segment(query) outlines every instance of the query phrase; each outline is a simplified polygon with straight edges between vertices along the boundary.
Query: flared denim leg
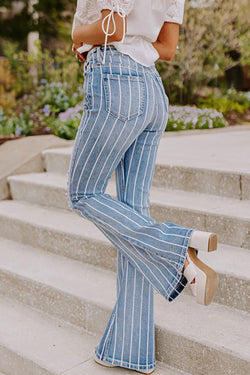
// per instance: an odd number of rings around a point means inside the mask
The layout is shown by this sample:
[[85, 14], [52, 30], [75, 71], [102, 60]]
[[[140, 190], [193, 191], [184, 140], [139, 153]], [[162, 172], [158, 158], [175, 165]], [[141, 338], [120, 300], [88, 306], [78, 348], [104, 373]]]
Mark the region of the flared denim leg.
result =
[[[154, 298], [153, 287], [145, 278], [126, 258], [118, 248], [117, 261], [117, 302], [106, 330], [99, 345], [96, 349], [96, 353], [99, 358], [103, 358], [111, 363], [136, 369], [153, 369], [156, 363], [155, 358], [155, 340], [154, 317]], [[116, 176], [117, 198], [121, 201], [133, 207], [136, 211], [150, 217], [149, 208], [149, 191], [151, 186], [155, 162], [156, 154], [161, 134], [154, 132], [145, 133], [139, 137], [128, 150], [116, 169]], [[145, 148], [145, 137], [149, 146]], [[119, 340], [116, 339], [119, 333]], [[108, 343], [108, 352], [106, 349]]]
[[[184, 287], [181, 283], [188, 244], [193, 229], [183, 227], [171, 222], [158, 223], [149, 216], [145, 209], [149, 205], [148, 188], [145, 189], [146, 194], [140, 194], [136, 187], [150, 184], [151, 178], [145, 171], [153, 171], [147, 165], [154, 166], [156, 153], [151, 150], [157, 150], [160, 137], [165, 128], [167, 117], [167, 101], [161, 81], [155, 68], [145, 68], [128, 57], [112, 50], [107, 53], [107, 65], [101, 66], [100, 48], [98, 53], [92, 49], [85, 74], [85, 111], [77, 135], [71, 159], [68, 182], [68, 192], [70, 207], [80, 215], [91, 220], [118, 249], [118, 287], [119, 295], [106, 330], [97, 350], [98, 356], [120, 366], [135, 369], [154, 368], [153, 335], [149, 338], [148, 332], [153, 330], [153, 310], [151, 312], [152, 286], [170, 302], [173, 298], [173, 292], [177, 294]], [[134, 167], [130, 172], [134, 176], [122, 187], [124, 190], [123, 199], [117, 201], [104, 192], [113, 171], [118, 167], [125, 155], [130, 152]], [[131, 336], [131, 329], [126, 328], [134, 326], [137, 321], [139, 332]], [[142, 326], [144, 317], [147, 317], [147, 323], [151, 328], [145, 332]], [[147, 355], [144, 343], [153, 354], [151, 359]], [[132, 146], [141, 144], [140, 153]], [[139, 314], [144, 310], [148, 311], [148, 315]], [[125, 170], [129, 166], [124, 163]], [[124, 339], [120, 341], [121, 333]]]

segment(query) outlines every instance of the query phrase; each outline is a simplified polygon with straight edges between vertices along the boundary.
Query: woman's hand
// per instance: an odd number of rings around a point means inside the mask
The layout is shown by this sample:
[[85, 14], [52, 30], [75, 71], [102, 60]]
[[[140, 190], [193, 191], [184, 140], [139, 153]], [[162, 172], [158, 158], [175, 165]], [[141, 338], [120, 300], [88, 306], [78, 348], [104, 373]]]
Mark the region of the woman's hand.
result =
[[172, 61], [175, 55], [178, 43], [179, 37], [179, 24], [175, 23], [165, 22], [158, 36], [157, 41], [152, 43], [154, 47], [158, 52], [161, 60]]
[[73, 43], [72, 50], [72, 51], [76, 51], [76, 57], [79, 58], [79, 61], [82, 62], [86, 61], [86, 59], [84, 55], [80, 54], [77, 50], [78, 48], [82, 46], [83, 43], [77, 44]]

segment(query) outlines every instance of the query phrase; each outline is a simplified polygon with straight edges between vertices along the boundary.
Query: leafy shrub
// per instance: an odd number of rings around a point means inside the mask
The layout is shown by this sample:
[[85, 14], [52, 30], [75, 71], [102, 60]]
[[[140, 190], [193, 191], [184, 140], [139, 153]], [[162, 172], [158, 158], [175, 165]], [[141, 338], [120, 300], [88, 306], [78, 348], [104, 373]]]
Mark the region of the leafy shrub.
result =
[[74, 139], [78, 128], [81, 117], [83, 112], [83, 108], [82, 104], [79, 104], [74, 107], [69, 109], [65, 112], [60, 113], [58, 117], [54, 120], [50, 120], [50, 127], [53, 131], [54, 134], [60, 137], [67, 139]]
[[0, 109], [0, 134], [3, 135], [24, 135], [26, 136], [31, 134], [34, 126], [34, 123], [31, 118], [30, 108], [27, 106], [25, 106], [25, 113], [21, 113], [20, 115], [17, 115], [13, 112], [11, 112], [9, 116], [5, 116], [7, 115]]
[[247, 108], [249, 108], [250, 106], [250, 92], [246, 92], [236, 91], [236, 90], [232, 88], [228, 90], [227, 91], [225, 95], [229, 98], [227, 99], [229, 99], [246, 107]]
[[[38, 134], [51, 131], [58, 136], [68, 139], [73, 139], [77, 129], [79, 121], [77, 121], [82, 107], [78, 104], [83, 98], [83, 85], [78, 85], [77, 90], [73, 93], [73, 85], [66, 82], [53, 82], [49, 83], [44, 79], [42, 79], [41, 84], [31, 96], [26, 94], [21, 98], [19, 100], [14, 112], [13, 110], [5, 111], [1, 110], [0, 121], [0, 134], [28, 135], [32, 133]], [[71, 114], [72, 120], [68, 118]], [[67, 117], [65, 121], [65, 116]]]
[[55, 51], [50, 51], [46, 49], [42, 49], [40, 43], [37, 43], [38, 51], [37, 56], [30, 55], [25, 51], [19, 50], [18, 43], [14, 43], [5, 41], [3, 43], [3, 51], [8, 60], [11, 73], [15, 81], [14, 82], [12, 88], [15, 93], [17, 98], [19, 98], [23, 95], [32, 93], [36, 87], [40, 85], [41, 80], [46, 80], [47, 83], [60, 82], [67, 82], [71, 87], [73, 93], [77, 88], [83, 81], [83, 76], [82, 67], [74, 55], [69, 47], [64, 50], [59, 49]]
[[198, 104], [199, 108], [213, 108], [225, 115], [229, 112], [234, 111], [243, 114], [250, 106], [250, 101], [249, 97], [246, 93], [237, 91], [233, 89], [231, 89], [224, 93], [226, 94], [220, 96], [213, 93], [206, 98], [199, 99]]
[[[226, 70], [237, 64], [241, 61], [249, 65], [250, 61], [249, 36], [250, 32], [248, 10], [249, 6], [247, 0], [216, 0], [207, 4], [210, 6], [196, 7], [192, 7], [191, 1], [185, 1], [185, 11], [183, 23], [180, 27], [179, 49], [177, 51], [174, 59], [171, 63], [162, 61], [157, 61], [157, 67], [162, 77], [166, 91], [172, 103], [187, 104], [197, 103], [197, 92], [199, 88], [218, 81], [224, 74]], [[239, 61], [233, 61], [230, 55], [230, 51], [236, 51], [240, 56]]]
[[63, 111], [66, 111], [68, 108], [73, 107], [82, 99], [83, 95], [83, 88], [80, 84], [76, 91], [72, 92], [72, 84], [65, 82], [54, 82], [48, 83], [45, 79], [41, 80], [42, 85], [38, 87], [38, 89], [35, 95], [38, 107], [44, 107], [45, 113], [47, 112], [51, 113], [52, 112], [56, 114]]

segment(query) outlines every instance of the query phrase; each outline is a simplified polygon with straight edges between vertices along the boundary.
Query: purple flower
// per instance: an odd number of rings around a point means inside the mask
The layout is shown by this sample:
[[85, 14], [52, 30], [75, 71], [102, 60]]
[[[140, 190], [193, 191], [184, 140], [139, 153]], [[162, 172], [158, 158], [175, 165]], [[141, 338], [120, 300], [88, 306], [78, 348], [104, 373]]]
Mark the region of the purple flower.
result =
[[15, 135], [17, 135], [18, 136], [22, 134], [22, 128], [19, 128], [15, 130]]
[[46, 104], [44, 107], [44, 112], [46, 116], [49, 116], [50, 112], [50, 105]]
[[59, 112], [59, 117], [62, 122], [66, 122], [68, 117], [68, 116], [67, 112], [61, 112], [60, 114]]
[[82, 110], [82, 106], [79, 104], [74, 107], [71, 107], [69, 108], [64, 112], [59, 113], [59, 117], [62, 122], [66, 122], [67, 121], [69, 117], [76, 118], [81, 118], [79, 111]]

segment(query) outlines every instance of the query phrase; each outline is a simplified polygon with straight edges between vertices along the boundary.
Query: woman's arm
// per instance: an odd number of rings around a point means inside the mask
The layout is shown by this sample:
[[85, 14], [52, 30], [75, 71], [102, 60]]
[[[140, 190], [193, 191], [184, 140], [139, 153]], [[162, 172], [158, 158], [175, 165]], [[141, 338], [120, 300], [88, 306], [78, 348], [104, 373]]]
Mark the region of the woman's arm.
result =
[[[73, 37], [73, 43], [77, 46], [81, 45], [81, 43], [84, 43], [92, 45], [99, 45], [105, 43], [105, 35], [102, 28], [102, 24], [103, 20], [110, 12], [110, 10], [106, 9], [102, 11], [102, 19], [90, 24], [86, 24], [79, 26], [75, 27], [72, 37]], [[123, 20], [121, 16], [119, 16], [117, 12], [114, 12], [114, 21], [116, 26], [116, 30], [113, 35], [108, 37], [108, 42], [121, 41], [123, 37]], [[114, 30], [114, 25], [111, 19], [108, 31], [109, 34], [112, 34]], [[107, 30], [107, 24], [108, 20], [106, 20], [104, 24], [104, 29]], [[127, 21], [125, 16], [125, 26]]]
[[169, 61], [173, 60], [173, 59], [175, 55], [178, 43], [179, 37], [179, 23], [164, 22], [164, 25], [163, 25], [158, 37], [157, 41], [152, 43], [154, 47], [158, 52], [160, 56], [159, 59]]

